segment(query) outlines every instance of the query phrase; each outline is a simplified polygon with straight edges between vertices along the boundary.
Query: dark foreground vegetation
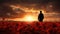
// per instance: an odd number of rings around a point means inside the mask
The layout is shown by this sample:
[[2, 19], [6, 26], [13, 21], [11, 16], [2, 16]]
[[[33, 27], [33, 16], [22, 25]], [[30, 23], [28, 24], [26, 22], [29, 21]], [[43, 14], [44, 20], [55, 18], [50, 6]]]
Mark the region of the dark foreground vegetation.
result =
[[51, 22], [30, 22], [32, 23], [28, 22], [2, 22], [4, 21], [0, 22], [0, 34], [60, 34], [60, 22], [53, 22], [55, 23]]

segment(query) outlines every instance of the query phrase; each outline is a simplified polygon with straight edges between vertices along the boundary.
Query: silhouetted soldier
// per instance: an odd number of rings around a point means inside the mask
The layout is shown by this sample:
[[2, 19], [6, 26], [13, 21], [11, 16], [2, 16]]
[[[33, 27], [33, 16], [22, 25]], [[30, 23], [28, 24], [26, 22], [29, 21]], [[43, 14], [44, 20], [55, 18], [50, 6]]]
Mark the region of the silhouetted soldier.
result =
[[41, 10], [40, 13], [38, 16], [38, 20], [41, 22], [43, 22], [44, 16]]

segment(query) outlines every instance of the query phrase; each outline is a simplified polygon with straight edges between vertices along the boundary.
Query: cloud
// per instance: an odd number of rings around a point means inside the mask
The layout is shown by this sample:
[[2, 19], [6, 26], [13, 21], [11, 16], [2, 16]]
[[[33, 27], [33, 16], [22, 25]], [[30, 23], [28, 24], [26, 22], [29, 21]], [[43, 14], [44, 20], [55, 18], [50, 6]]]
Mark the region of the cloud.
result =
[[[12, 8], [12, 6], [11, 8], [9, 4], [3, 4], [1, 5], [0, 6], [0, 17], [4, 18], [2, 17], [7, 18], [17, 18], [18, 17], [22, 18], [25, 13], [24, 11], [18, 8], [15, 9], [15, 12]], [[19, 13], [18, 14], [18, 12], [19, 12]]]

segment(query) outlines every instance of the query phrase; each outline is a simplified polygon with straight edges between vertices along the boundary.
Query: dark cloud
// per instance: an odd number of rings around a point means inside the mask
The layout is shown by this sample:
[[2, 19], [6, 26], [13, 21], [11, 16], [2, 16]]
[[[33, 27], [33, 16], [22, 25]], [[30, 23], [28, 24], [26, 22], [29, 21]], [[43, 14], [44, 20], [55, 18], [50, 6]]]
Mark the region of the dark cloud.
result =
[[[10, 7], [9, 4], [3, 4], [1, 5], [0, 6], [0, 17], [4, 18], [2, 17], [8, 18], [12, 18], [23, 17], [23, 16], [25, 12], [24, 11], [19, 9], [20, 8], [14, 9], [17, 10], [15, 13], [15, 11]], [[16, 12], [18, 11], [21, 12], [19, 14], [17, 13]], [[22, 16], [21, 17], [21, 15], [22, 15]]]
[[1, 6], [0, 4], [0, 16], [2, 17], [6, 17], [6, 13], [14, 13], [12, 9], [12, 8], [7, 5], [2, 4]]
[[40, 2], [44, 3], [48, 2], [48, 0], [0, 0], [0, 3], [9, 2], [21, 3], [42, 3]]

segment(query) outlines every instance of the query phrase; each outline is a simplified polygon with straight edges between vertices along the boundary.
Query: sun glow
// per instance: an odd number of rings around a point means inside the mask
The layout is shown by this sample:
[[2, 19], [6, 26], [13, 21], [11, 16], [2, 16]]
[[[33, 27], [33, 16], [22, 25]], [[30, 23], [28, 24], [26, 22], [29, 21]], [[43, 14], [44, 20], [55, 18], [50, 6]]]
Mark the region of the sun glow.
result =
[[35, 20], [34, 16], [27, 15], [24, 17], [24, 21], [35, 21], [36, 19]]

